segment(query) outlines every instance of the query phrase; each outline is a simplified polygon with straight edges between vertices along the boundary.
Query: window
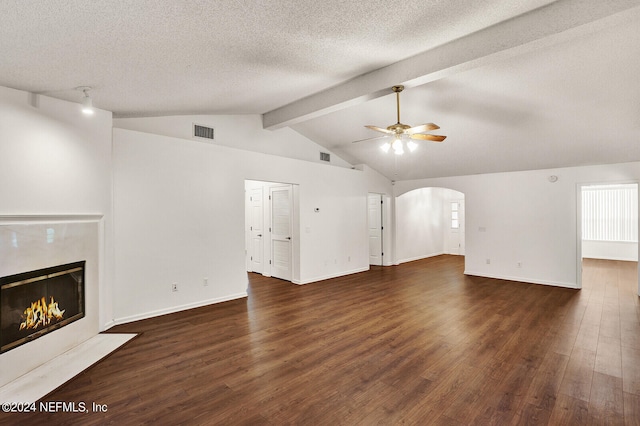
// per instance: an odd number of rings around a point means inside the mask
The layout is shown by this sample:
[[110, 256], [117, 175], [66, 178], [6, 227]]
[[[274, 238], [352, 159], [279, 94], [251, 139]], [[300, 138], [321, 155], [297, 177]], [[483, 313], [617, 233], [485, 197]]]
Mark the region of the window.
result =
[[47, 228], [46, 231], [46, 237], [47, 243], [53, 243], [55, 239], [55, 229], [51, 228]]
[[637, 242], [637, 225], [638, 221], [637, 212], [638, 207], [637, 192], [637, 184], [627, 184], [625, 185], [608, 185], [588, 186], [582, 187], [582, 236], [583, 240]]
[[459, 203], [457, 202], [451, 202], [451, 228], [454, 229], [459, 229], [460, 224], [459, 221]]

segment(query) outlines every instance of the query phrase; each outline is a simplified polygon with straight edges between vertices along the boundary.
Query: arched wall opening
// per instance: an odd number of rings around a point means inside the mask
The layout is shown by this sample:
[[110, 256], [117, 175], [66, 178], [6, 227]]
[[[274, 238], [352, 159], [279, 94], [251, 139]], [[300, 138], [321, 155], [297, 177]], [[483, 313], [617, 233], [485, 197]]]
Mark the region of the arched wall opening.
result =
[[433, 187], [426, 187], [412, 190], [397, 196], [395, 200], [395, 259], [397, 264], [444, 254], [464, 255], [465, 243], [465, 226], [464, 193], [449, 188]]

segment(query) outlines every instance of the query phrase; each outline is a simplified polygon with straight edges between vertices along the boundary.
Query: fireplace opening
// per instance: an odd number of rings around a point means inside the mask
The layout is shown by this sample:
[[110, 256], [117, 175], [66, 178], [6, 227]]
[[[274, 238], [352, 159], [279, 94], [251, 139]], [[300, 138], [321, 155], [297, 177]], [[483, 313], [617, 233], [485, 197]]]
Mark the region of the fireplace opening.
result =
[[0, 278], [0, 354], [35, 339], [84, 317], [85, 313], [85, 303], [84, 298], [85, 266], [86, 260], [73, 263], [27, 272]]

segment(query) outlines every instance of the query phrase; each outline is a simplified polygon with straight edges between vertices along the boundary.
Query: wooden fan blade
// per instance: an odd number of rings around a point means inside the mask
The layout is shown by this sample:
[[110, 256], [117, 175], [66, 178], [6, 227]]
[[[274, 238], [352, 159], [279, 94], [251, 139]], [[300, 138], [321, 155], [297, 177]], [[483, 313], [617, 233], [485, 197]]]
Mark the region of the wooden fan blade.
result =
[[436, 142], [441, 142], [445, 140], [446, 136], [435, 135], [427, 134], [413, 134], [409, 136], [412, 139], [426, 140]]
[[380, 139], [388, 137], [389, 136], [378, 136], [374, 137], [358, 140], [351, 142], [353, 143], [357, 143], [367, 141]]
[[388, 134], [394, 134], [394, 132], [389, 130], [385, 128], [381, 128], [376, 126], [370, 125], [368, 125], [364, 126], [372, 130]]
[[409, 134], [420, 133], [433, 130], [439, 129], [439, 126], [433, 123], [428, 123], [413, 127], [412, 127], [406, 130], [405, 132]]

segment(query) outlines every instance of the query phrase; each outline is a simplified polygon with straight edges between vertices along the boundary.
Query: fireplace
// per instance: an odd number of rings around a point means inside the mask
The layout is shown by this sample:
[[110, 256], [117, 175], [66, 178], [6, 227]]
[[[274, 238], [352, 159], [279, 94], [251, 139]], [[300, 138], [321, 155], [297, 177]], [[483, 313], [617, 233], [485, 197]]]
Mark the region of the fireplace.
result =
[[0, 354], [42, 336], [84, 317], [85, 313], [85, 261], [73, 263], [27, 272], [0, 278]]

